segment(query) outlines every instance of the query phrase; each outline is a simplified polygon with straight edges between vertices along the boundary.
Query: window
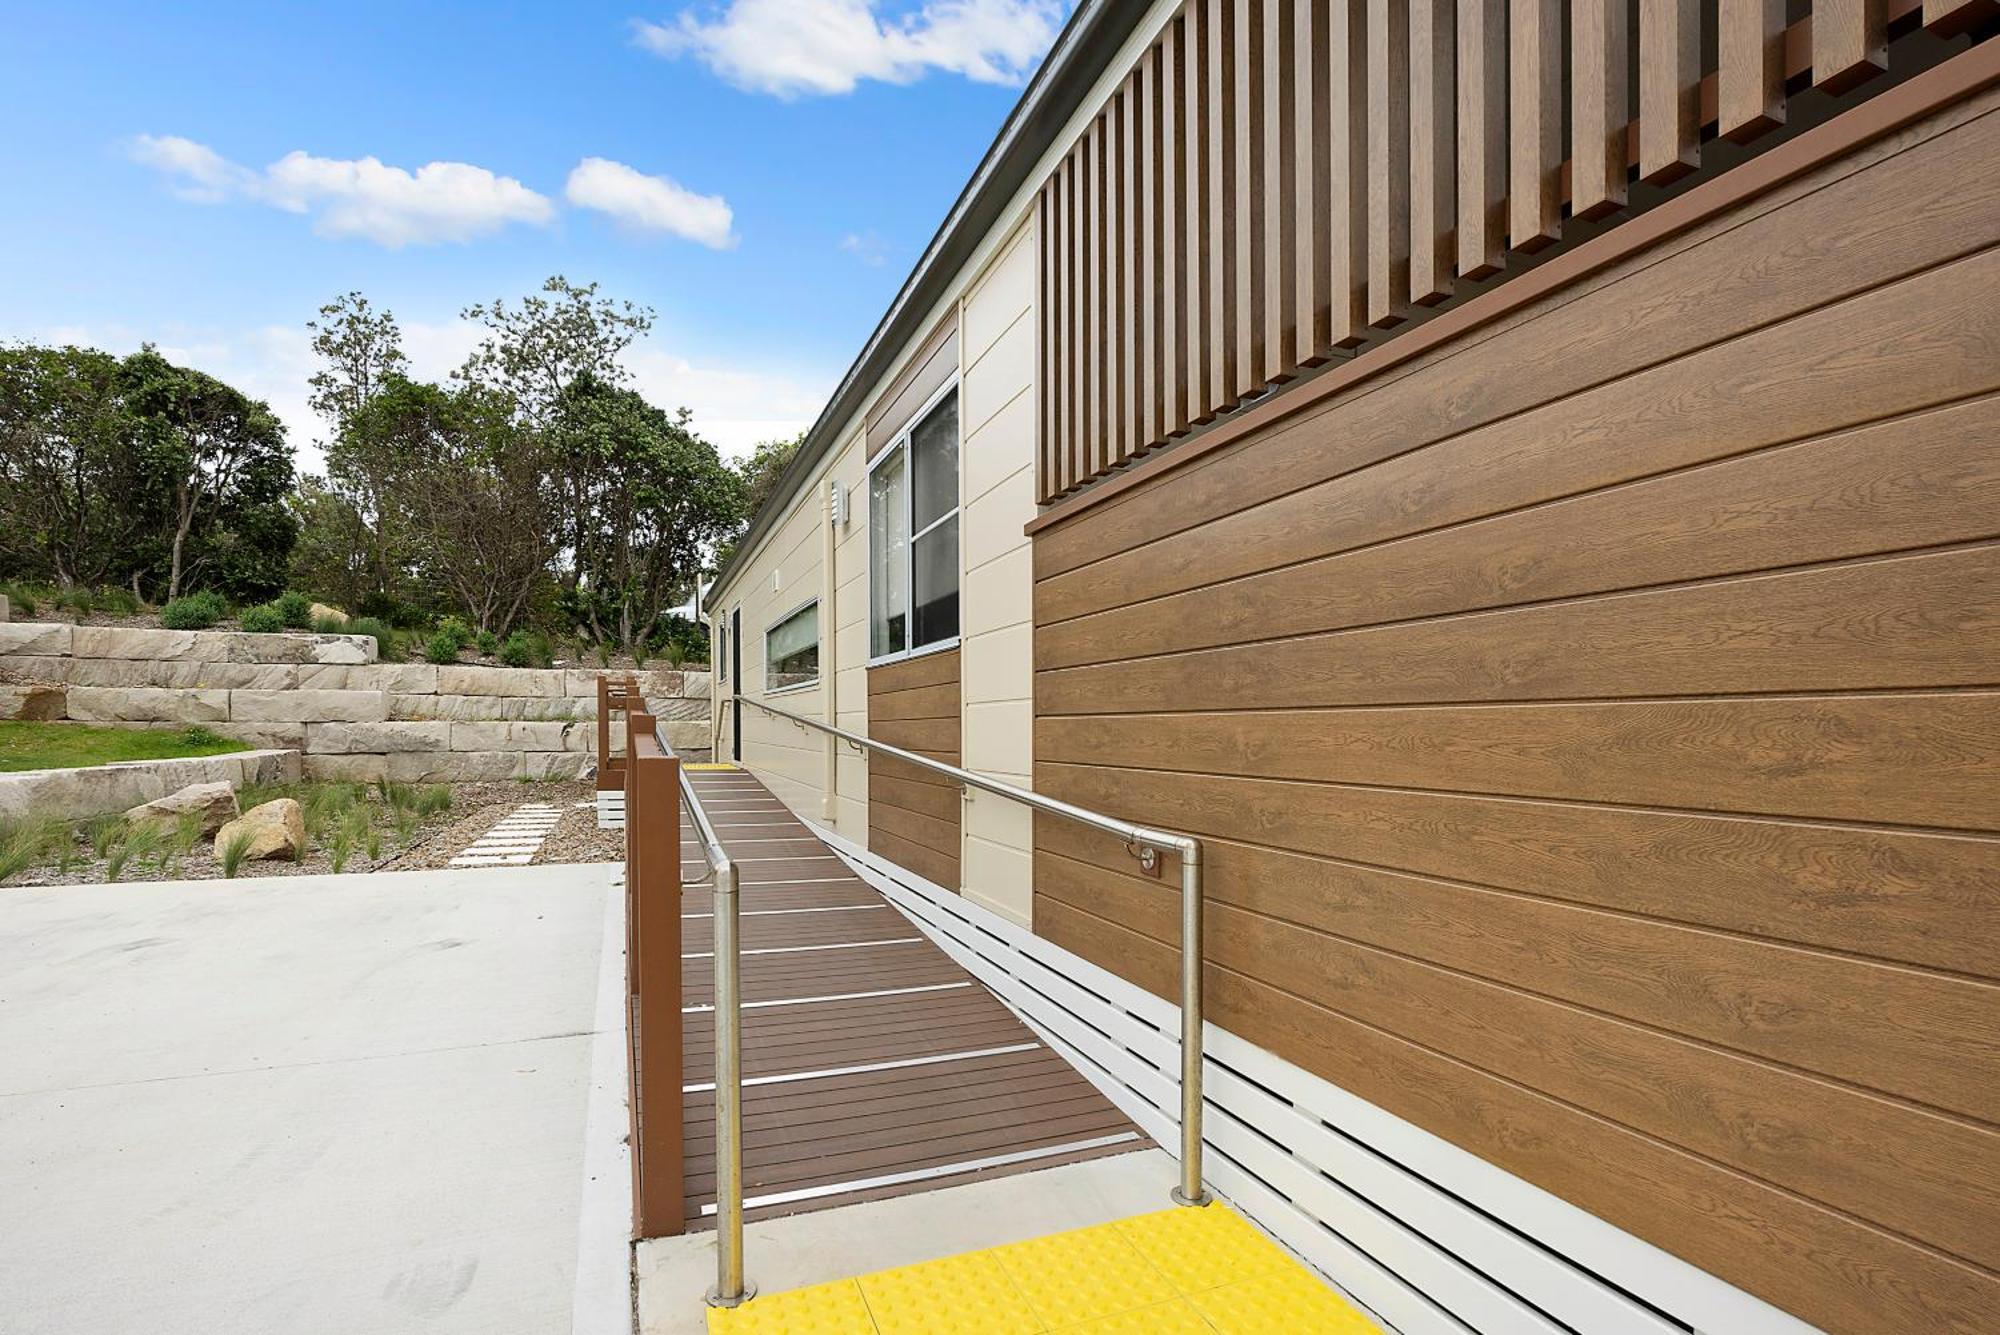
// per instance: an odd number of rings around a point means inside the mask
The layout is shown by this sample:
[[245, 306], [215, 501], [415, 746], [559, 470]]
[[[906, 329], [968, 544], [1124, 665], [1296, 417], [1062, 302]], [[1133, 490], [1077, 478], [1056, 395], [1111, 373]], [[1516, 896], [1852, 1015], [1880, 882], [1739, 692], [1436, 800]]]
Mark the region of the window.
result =
[[728, 662], [728, 626], [726, 620], [717, 619], [718, 636], [715, 657], [714, 669], [720, 682], [727, 683], [729, 679]]
[[872, 466], [869, 479], [870, 659], [892, 658], [956, 640], [959, 632], [959, 430], [957, 390], [954, 384], [918, 416], [912, 428], [884, 449]]
[[817, 599], [791, 612], [766, 631], [766, 691], [775, 692], [812, 685], [819, 681], [819, 640]]

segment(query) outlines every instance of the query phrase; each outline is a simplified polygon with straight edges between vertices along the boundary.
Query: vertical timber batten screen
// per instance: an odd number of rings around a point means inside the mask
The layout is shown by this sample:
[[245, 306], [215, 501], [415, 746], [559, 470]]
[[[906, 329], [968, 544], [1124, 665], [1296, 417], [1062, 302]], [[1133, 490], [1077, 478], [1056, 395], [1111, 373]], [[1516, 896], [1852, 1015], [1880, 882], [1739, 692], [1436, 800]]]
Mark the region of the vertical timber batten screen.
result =
[[1042, 401], [1036, 499], [1048, 504], [1323, 362], [1413, 326], [1413, 317], [1561, 241], [1569, 218], [1615, 222], [1635, 211], [1629, 185], [1663, 186], [1742, 155], [1704, 152], [1752, 142], [1786, 125], [1788, 103], [1807, 93], [1847, 94], [1887, 71], [1889, 38], [1920, 29], [1949, 38], [1994, 20], [1995, 0], [1818, 0], [1793, 24], [1777, 0], [1187, 0], [1108, 98], [1039, 190]]

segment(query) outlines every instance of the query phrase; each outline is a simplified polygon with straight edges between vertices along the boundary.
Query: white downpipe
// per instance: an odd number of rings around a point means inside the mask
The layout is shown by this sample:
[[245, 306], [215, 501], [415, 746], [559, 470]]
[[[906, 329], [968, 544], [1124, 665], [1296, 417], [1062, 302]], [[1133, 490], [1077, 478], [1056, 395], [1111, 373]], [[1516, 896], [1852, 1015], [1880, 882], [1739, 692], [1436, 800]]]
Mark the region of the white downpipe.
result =
[[[838, 483], [829, 470], [822, 496], [822, 591], [819, 623], [821, 644], [821, 671], [824, 717], [830, 723], [837, 723], [838, 639], [838, 611], [836, 603], [837, 573], [835, 567], [837, 537], [835, 533]], [[830, 825], [838, 828], [838, 740], [829, 734], [822, 737], [824, 776], [821, 817]]]

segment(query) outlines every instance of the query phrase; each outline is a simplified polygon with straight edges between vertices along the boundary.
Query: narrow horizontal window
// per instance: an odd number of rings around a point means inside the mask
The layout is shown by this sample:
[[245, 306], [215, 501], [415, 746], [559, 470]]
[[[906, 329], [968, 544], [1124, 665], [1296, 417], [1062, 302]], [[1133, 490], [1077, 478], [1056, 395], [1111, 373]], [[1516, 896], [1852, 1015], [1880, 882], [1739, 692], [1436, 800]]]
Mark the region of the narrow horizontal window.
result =
[[765, 635], [766, 691], [779, 691], [815, 684], [819, 679], [819, 648], [818, 603], [814, 599], [770, 626]]

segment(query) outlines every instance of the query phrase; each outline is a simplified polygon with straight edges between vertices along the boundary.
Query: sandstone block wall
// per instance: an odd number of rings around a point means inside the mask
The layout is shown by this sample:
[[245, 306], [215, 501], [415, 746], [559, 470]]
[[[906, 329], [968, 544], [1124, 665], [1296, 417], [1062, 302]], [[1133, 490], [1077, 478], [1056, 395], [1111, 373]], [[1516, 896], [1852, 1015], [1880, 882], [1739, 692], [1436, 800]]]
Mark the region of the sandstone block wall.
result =
[[255, 750], [216, 756], [116, 763], [79, 769], [45, 770], [0, 774], [0, 821], [47, 817], [66, 820], [82, 820], [158, 800], [190, 784], [225, 781], [238, 788], [245, 783], [269, 783], [297, 779], [301, 773], [301, 758], [296, 751]]
[[[134, 727], [202, 726], [261, 748], [297, 749], [310, 776], [364, 780], [447, 781], [581, 776], [595, 763], [596, 669], [380, 663], [368, 637], [139, 630], [44, 623], [0, 623], [0, 718], [58, 718]], [[708, 758], [710, 677], [706, 671], [650, 670], [634, 674], [676, 750], [693, 759]]]

